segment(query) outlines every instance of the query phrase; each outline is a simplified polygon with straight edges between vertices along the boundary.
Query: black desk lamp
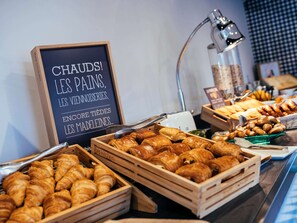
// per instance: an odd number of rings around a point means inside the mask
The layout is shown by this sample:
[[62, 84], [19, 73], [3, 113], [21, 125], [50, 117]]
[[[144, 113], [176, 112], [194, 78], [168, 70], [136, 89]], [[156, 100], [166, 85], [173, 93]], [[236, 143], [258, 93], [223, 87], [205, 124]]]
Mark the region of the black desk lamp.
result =
[[180, 80], [179, 69], [180, 71], [180, 64], [186, 50], [190, 42], [196, 33], [205, 23], [210, 22], [212, 27], [211, 32], [211, 38], [216, 48], [218, 53], [223, 53], [221, 52], [227, 51], [238, 45], [242, 41], [246, 38], [240, 33], [235, 23], [223, 16], [219, 10], [215, 9], [209, 14], [207, 18], [198, 25], [191, 34], [187, 40], [180, 54], [177, 62], [176, 73], [176, 79], [178, 91], [178, 94], [182, 111], [186, 111], [186, 107], [182, 90]]

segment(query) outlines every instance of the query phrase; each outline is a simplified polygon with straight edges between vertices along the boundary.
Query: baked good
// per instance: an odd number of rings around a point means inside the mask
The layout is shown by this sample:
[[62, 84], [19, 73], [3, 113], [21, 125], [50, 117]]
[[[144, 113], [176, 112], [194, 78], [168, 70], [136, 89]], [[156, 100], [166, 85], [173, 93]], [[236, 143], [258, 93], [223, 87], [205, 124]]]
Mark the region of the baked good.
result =
[[93, 176], [94, 170], [95, 169], [91, 168], [84, 167], [80, 164], [73, 167], [63, 176], [61, 180], [57, 182], [56, 187], [56, 191], [60, 191], [66, 189], [70, 189], [72, 185], [76, 180], [80, 180], [81, 179], [86, 178], [90, 179]]
[[76, 206], [91, 199], [95, 197], [97, 193], [97, 187], [95, 183], [92, 180], [88, 179], [82, 179], [74, 182], [72, 186], [70, 191], [71, 193], [72, 202], [72, 206]]
[[66, 173], [70, 168], [79, 164], [79, 159], [77, 155], [73, 154], [62, 154], [58, 156], [56, 161], [54, 163], [55, 168], [56, 166], [55, 177], [55, 181], [58, 182]]
[[192, 148], [192, 149], [196, 148], [200, 148], [207, 149], [213, 145], [208, 141], [197, 137], [191, 137], [193, 136], [189, 137], [188, 137], [181, 142], [185, 144], [186, 144]]
[[225, 141], [216, 141], [209, 149], [216, 157], [225, 156], [232, 156], [236, 157], [241, 163], [244, 159], [244, 156], [243, 158], [242, 153], [241, 147], [235, 144], [229, 143]]
[[214, 155], [209, 151], [205, 149], [196, 148], [189, 151], [185, 152], [180, 155], [180, 157], [182, 160], [183, 164], [190, 164], [196, 162], [201, 162], [207, 164], [208, 161], [212, 159], [214, 159]]
[[208, 179], [212, 176], [212, 170], [205, 164], [200, 162], [196, 162], [194, 163], [185, 165], [176, 170], [176, 172], [175, 173], [181, 176], [193, 181], [197, 183], [200, 183]]
[[44, 199], [43, 205], [45, 218], [46, 217], [56, 214], [71, 207], [71, 196], [69, 191], [67, 190], [62, 190], [49, 195]]
[[136, 141], [135, 136], [131, 135], [127, 135], [121, 138], [117, 139], [112, 139], [107, 143], [110, 145], [116, 148], [125, 152], [126, 152], [130, 149], [129, 148], [139, 145], [138, 144]]
[[44, 160], [40, 161], [36, 161], [32, 162], [28, 170], [28, 174], [30, 177], [30, 179], [44, 179], [49, 177], [53, 177], [54, 175], [53, 160]]
[[14, 210], [11, 215], [7, 223], [31, 223], [40, 221], [42, 218], [43, 212], [43, 208], [41, 207], [37, 207], [21, 207]]
[[55, 185], [55, 181], [53, 177], [48, 177], [50, 178], [40, 179], [36, 179], [30, 180], [30, 184], [27, 187], [26, 192], [26, 196], [24, 202], [24, 206], [30, 207], [43, 205], [42, 204], [42, 203], [45, 197], [49, 194], [54, 193]]
[[9, 218], [12, 212], [15, 210], [16, 206], [15, 202], [14, 201], [9, 195], [5, 194], [0, 194], [0, 222], [2, 223], [6, 222]]
[[109, 169], [99, 164], [98, 164], [94, 166], [94, 181], [96, 184], [98, 189], [97, 192], [97, 196], [99, 196], [108, 193], [115, 184], [116, 182], [116, 177], [114, 173]]
[[167, 150], [178, 155], [182, 154], [184, 152], [189, 151], [191, 150], [190, 146], [186, 145], [188, 144], [182, 143], [174, 143], [169, 145], [163, 146], [157, 149], [157, 152], [160, 153], [160, 152], [167, 151]]
[[158, 135], [148, 138], [144, 139], [142, 143], [140, 144], [143, 145], [149, 145], [151, 146], [156, 150], [161, 147], [163, 146], [172, 144], [171, 140], [166, 137], [162, 135]]
[[235, 158], [237, 157], [231, 156], [223, 156], [215, 159], [213, 159], [208, 162], [208, 166], [211, 168], [213, 175], [220, 173], [229, 169], [241, 163]]
[[151, 130], [147, 129], [142, 129], [138, 130], [130, 134], [134, 134], [137, 142], [140, 144], [144, 139], [154, 136], [156, 136], [156, 133]]
[[186, 138], [187, 137], [186, 133], [185, 133], [179, 129], [177, 128], [168, 127], [164, 127], [159, 130], [159, 134], [164, 136], [171, 140], [171, 141], [175, 142], [180, 141]]
[[146, 160], [147, 160], [154, 155], [158, 154], [157, 153], [155, 149], [151, 146], [147, 144], [148, 145], [143, 144], [145, 145], [140, 145], [133, 147], [129, 148], [128, 152], [133, 155], [141, 159]]
[[150, 162], [163, 168], [169, 171], [174, 172], [182, 165], [182, 161], [178, 155], [169, 151], [164, 151], [150, 158], [149, 161]]
[[25, 196], [26, 189], [29, 184], [30, 177], [22, 172], [17, 171], [7, 176], [3, 181], [2, 185], [5, 192], [14, 200], [17, 207], [21, 206], [23, 203]]

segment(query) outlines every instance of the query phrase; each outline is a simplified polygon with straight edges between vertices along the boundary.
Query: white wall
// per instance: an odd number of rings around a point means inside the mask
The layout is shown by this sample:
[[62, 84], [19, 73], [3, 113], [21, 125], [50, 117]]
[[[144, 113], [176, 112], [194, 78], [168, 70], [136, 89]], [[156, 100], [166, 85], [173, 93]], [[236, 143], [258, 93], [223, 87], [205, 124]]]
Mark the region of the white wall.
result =
[[[48, 147], [49, 145], [30, 54], [31, 49], [35, 46], [42, 45], [102, 41], [110, 41], [114, 65], [119, 87], [124, 114], [127, 123], [135, 122], [149, 116], [164, 112], [180, 111], [175, 79], [175, 72], [177, 59], [184, 43], [193, 30], [213, 9], [218, 8], [227, 17], [235, 22], [248, 39], [240, 47], [240, 52], [244, 74], [249, 76], [252, 81], [252, 69], [253, 61], [247, 26], [244, 15], [243, 1], [233, 0], [90, 0], [53, 0], [49, 1], [31, 0], [0, 0], [0, 101], [1, 107], [0, 124], [0, 162], [16, 159]], [[185, 56], [181, 66], [181, 80], [188, 109], [200, 113], [201, 105], [208, 103], [202, 88], [214, 86], [206, 47], [211, 41], [209, 35], [209, 24], [206, 24], [195, 36]]]

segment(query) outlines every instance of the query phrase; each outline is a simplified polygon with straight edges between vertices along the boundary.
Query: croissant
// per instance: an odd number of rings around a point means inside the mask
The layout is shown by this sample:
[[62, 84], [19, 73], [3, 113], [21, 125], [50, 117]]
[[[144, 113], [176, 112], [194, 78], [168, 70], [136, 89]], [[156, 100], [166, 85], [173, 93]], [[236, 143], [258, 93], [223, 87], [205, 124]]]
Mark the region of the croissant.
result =
[[24, 200], [25, 196], [25, 192], [27, 187], [29, 183], [30, 177], [27, 175], [18, 171], [10, 175], [5, 178], [2, 185], [5, 192], [15, 201], [16, 205], [17, 206], [21, 206]]
[[14, 210], [11, 215], [7, 223], [24, 223], [26, 222], [31, 223], [39, 221], [42, 219], [43, 212], [43, 208], [41, 207], [21, 207], [19, 208]]
[[212, 159], [214, 159], [214, 155], [209, 151], [205, 149], [202, 149], [199, 148], [195, 149], [185, 152], [180, 155], [180, 159], [181, 158], [183, 163], [186, 164], [190, 164], [196, 162], [201, 162], [205, 164], [207, 164], [208, 161]]
[[208, 149], [216, 156], [231, 156], [229, 155], [236, 157], [240, 162], [244, 161], [244, 157], [240, 154], [242, 153], [241, 147], [235, 144], [229, 143], [225, 141], [217, 141]]
[[158, 154], [159, 153], [167, 150], [178, 155], [182, 154], [183, 152], [190, 151], [191, 149], [187, 144], [181, 143], [174, 143], [170, 145], [163, 146], [157, 149]]
[[172, 144], [172, 142], [166, 137], [162, 135], [158, 135], [148, 138], [144, 139], [141, 144], [142, 145], [147, 145], [147, 144], [151, 146], [155, 149], [157, 150], [159, 148], [163, 146]]
[[31, 165], [28, 170], [28, 174], [30, 177], [30, 179], [44, 179], [49, 177], [53, 177], [54, 175], [53, 160], [43, 160], [41, 161], [35, 161], [31, 163]]
[[207, 149], [211, 147], [212, 145], [211, 143], [203, 139], [197, 138], [199, 137], [188, 137], [181, 142], [184, 143], [188, 145], [193, 149], [196, 148], [200, 148]]
[[98, 196], [108, 193], [115, 184], [116, 182], [116, 177], [114, 173], [109, 169], [101, 165], [98, 164], [94, 166], [94, 181], [96, 184], [98, 189], [97, 193], [97, 197]]
[[56, 187], [56, 191], [60, 191], [62, 190], [71, 188], [72, 184], [77, 180], [85, 178], [91, 179], [90, 178], [93, 176], [94, 170], [93, 168], [86, 168], [79, 164], [73, 167], [63, 176], [61, 180], [57, 182]]
[[146, 160], [147, 160], [154, 155], [158, 154], [157, 153], [152, 146], [148, 145], [140, 145], [133, 147], [129, 148], [128, 152], [133, 155], [141, 159]]
[[67, 209], [71, 207], [71, 196], [69, 191], [67, 190], [61, 190], [63, 191], [56, 192], [45, 197], [43, 204], [44, 212], [45, 217], [47, 217], [55, 214]]
[[149, 161], [150, 162], [156, 165], [160, 166], [165, 169], [169, 171], [174, 172], [182, 165], [182, 161], [178, 155], [169, 151], [164, 151], [150, 158]]
[[112, 139], [107, 143], [110, 145], [116, 148], [125, 152], [126, 152], [130, 149], [129, 148], [139, 145], [138, 144], [136, 141], [134, 136], [132, 135], [128, 135], [118, 139]]
[[73, 183], [73, 184], [70, 191], [71, 192], [72, 202], [72, 206], [74, 206], [78, 205], [95, 197], [97, 193], [97, 186], [92, 180], [88, 179], [82, 179]]
[[31, 207], [36, 206], [40, 206], [42, 203], [45, 197], [49, 194], [54, 193], [55, 183], [55, 181], [53, 177], [49, 177], [51, 178], [39, 179], [35, 179], [31, 180], [26, 190], [26, 197], [24, 202], [24, 206]]
[[0, 222], [2, 223], [6, 222], [9, 218], [12, 212], [15, 210], [16, 206], [15, 202], [14, 201], [9, 195], [5, 194], [0, 194]]
[[241, 163], [235, 158], [237, 157], [231, 156], [223, 156], [209, 161], [208, 166], [211, 168], [214, 175], [220, 173], [229, 169]]
[[200, 162], [196, 162], [194, 163], [185, 165], [176, 170], [176, 172], [175, 173], [190, 180], [192, 180], [197, 183], [200, 183], [208, 179], [212, 176], [212, 170], [207, 165]]
[[55, 177], [55, 181], [58, 182], [66, 173], [70, 168], [79, 164], [79, 159], [77, 155], [73, 154], [62, 154], [58, 156], [56, 161], [54, 164], [54, 165], [56, 168]]
[[175, 142], [183, 140], [187, 137], [187, 135], [179, 129], [177, 128], [168, 127], [164, 127], [159, 130], [160, 135], [162, 135], [166, 137], [172, 141]]

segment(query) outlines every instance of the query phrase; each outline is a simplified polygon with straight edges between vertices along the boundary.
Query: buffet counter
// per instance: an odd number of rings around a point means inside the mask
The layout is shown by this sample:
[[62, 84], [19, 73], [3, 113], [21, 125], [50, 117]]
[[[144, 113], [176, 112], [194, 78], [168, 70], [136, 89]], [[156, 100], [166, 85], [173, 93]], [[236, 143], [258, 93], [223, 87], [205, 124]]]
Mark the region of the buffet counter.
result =
[[[283, 201], [289, 186], [292, 179], [288, 179], [289, 173], [295, 170], [295, 159], [297, 156], [296, 152], [283, 160], [273, 161], [272, 160], [262, 166], [259, 184], [224, 205], [202, 219], [203, 220], [211, 222], [226, 222], [230, 223], [234, 222], [264, 222], [264, 219], [275, 219], [281, 205]], [[197, 219], [197, 217], [188, 209], [174, 202], [159, 194], [140, 184], [136, 183], [134, 184], [154, 201], [158, 206], [158, 212], [153, 214], [131, 210], [126, 214], [120, 216], [118, 219], [131, 218], [149, 218], [172, 219]], [[291, 130], [286, 132], [286, 135], [280, 137], [274, 140], [272, 144], [286, 145], [291, 146], [297, 145], [297, 130]], [[280, 203], [275, 207], [273, 200]], [[274, 211], [270, 211], [270, 207], [274, 207]]]

